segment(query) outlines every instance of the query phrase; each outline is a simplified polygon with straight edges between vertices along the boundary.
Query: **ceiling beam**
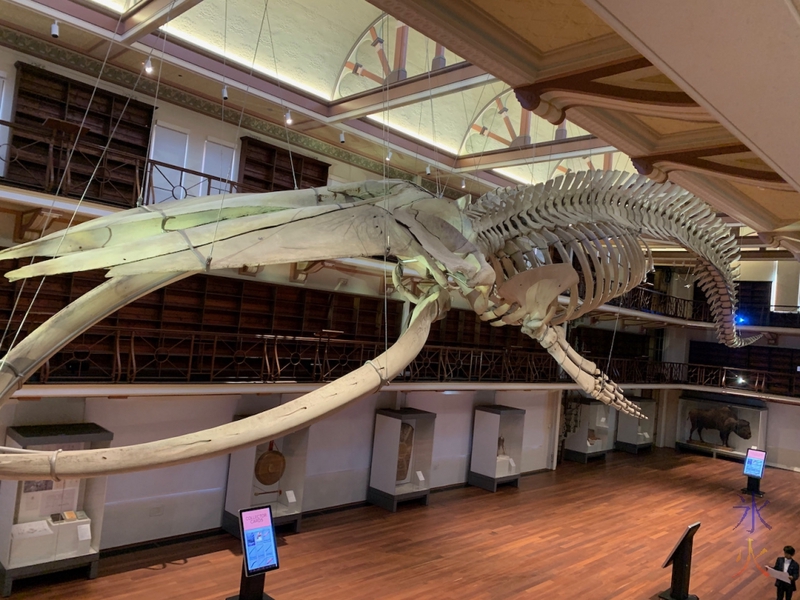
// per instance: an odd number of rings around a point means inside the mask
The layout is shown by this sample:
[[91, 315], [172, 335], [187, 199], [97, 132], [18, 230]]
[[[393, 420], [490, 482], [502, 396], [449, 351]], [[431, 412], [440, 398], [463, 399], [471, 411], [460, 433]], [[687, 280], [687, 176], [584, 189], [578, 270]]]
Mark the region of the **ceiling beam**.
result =
[[[498, 174], [488, 170], [482, 165], [469, 169], [469, 174], [455, 167], [457, 160], [452, 154], [439, 150], [433, 149], [422, 143], [411, 139], [390, 129], [384, 129], [382, 125], [361, 119], [344, 122], [339, 125], [345, 130], [375, 143], [383, 144], [394, 150], [414, 157], [420, 161], [426, 162], [433, 168], [441, 171], [437, 180], [459, 177], [475, 181], [486, 185], [505, 187], [511, 185], [517, 185], [517, 183]], [[457, 181], [453, 179], [451, 187], [455, 187]], [[431, 176], [426, 178], [434, 182], [435, 177]]]
[[713, 159], [730, 155], [739, 155], [751, 152], [748, 146], [737, 142], [721, 145], [713, 145], [708, 147], [687, 149], [680, 151], [656, 153], [645, 155], [632, 155], [632, 161], [637, 170], [641, 173], [655, 178], [653, 174], [657, 168], [664, 173], [684, 169], [705, 172], [711, 175], [728, 176], [744, 180], [752, 185], [776, 184], [787, 191], [792, 191], [791, 187], [774, 171], [733, 165], [714, 161]]
[[[757, 250], [745, 250], [741, 252], [740, 261], [773, 261], [778, 260], [783, 261], [796, 260], [790, 251], [782, 250], [763, 250], [759, 249]], [[696, 261], [696, 255], [685, 251], [675, 250], [677, 251], [652, 251], [653, 260], [657, 263], [668, 261], [684, 261], [688, 263], [692, 263]]]
[[479, 68], [466, 62], [460, 62], [429, 73], [425, 73], [390, 84], [387, 89], [382, 87], [337, 101], [332, 102], [325, 114], [329, 123], [361, 118], [384, 110], [397, 108], [484, 85], [496, 79]]
[[581, 136], [581, 137], [550, 141], [518, 147], [464, 156], [455, 160], [455, 168], [456, 172], [472, 170], [476, 168], [487, 169], [492, 169], [584, 157], [588, 155], [593, 156], [599, 156], [607, 152], [613, 152], [617, 150], [605, 142], [593, 136]]
[[124, 44], [129, 45], [150, 34], [169, 21], [176, 18], [200, 3], [203, 0], [150, 0], [134, 10], [123, 21], [118, 32], [120, 42]]

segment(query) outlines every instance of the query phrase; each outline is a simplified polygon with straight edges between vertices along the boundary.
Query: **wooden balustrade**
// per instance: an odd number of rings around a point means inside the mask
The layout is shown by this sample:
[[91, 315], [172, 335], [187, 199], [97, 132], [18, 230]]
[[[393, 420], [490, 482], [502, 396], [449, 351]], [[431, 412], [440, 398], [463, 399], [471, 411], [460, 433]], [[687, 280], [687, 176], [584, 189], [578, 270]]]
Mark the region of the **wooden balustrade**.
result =
[[[239, 382], [278, 382], [321, 383], [335, 380], [385, 350], [383, 342], [268, 335], [243, 335], [154, 330], [129, 330], [97, 327], [82, 335], [53, 357], [30, 381], [37, 383], [127, 383], [184, 382], [202, 383]], [[546, 352], [529, 348], [462, 348], [427, 344], [398, 380], [403, 382], [526, 383], [552, 383], [569, 381]], [[591, 359], [613, 379], [622, 385], [651, 384], [693, 385], [800, 396], [800, 382], [795, 375], [737, 368], [651, 361], [647, 359], [586, 357]]]

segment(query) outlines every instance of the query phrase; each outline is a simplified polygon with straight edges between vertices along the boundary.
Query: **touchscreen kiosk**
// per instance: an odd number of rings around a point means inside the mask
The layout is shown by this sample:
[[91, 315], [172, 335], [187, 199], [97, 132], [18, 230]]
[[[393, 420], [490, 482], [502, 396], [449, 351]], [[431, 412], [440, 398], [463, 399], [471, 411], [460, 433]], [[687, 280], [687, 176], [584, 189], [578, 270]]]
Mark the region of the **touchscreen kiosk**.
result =
[[276, 538], [270, 505], [240, 510], [241, 541], [242, 539], [244, 561], [243, 562], [246, 575], [250, 577], [279, 568]]
[[750, 448], [747, 451], [744, 466], [744, 475], [758, 479], [762, 478], [765, 466], [766, 456], [766, 451]]

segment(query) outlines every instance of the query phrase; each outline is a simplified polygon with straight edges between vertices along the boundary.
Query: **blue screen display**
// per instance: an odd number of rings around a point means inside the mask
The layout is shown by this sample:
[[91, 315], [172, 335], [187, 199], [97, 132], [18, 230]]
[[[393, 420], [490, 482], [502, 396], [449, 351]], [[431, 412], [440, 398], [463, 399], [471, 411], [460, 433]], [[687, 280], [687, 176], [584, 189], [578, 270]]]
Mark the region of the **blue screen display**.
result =
[[270, 506], [240, 510], [242, 539], [245, 569], [248, 576], [259, 574], [279, 567], [276, 539]]
[[744, 465], [744, 474], [749, 477], [758, 478], [762, 478], [765, 465], [766, 453], [765, 451], [749, 448], [747, 452]]

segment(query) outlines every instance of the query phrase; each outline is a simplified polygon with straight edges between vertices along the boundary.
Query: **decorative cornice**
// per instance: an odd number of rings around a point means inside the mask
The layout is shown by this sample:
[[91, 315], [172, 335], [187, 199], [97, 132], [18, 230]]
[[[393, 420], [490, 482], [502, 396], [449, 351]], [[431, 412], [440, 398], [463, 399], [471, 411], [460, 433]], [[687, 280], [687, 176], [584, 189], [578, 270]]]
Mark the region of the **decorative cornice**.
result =
[[[274, 140], [377, 174], [395, 179], [414, 180], [413, 174], [331, 144], [258, 117], [246, 113], [242, 116], [239, 110], [226, 107], [223, 114], [222, 105], [186, 91], [163, 83], [158, 84], [151, 79], [139, 77], [136, 73], [108, 64], [103, 68], [102, 62], [93, 58], [0, 25], [0, 44], [36, 59], [45, 60], [56, 65], [97, 78], [102, 69], [101, 80], [153, 98], [158, 90], [158, 99], [186, 109], [237, 125], [241, 119], [241, 127]], [[429, 191], [437, 193], [436, 183], [422, 179], [421, 185]], [[457, 198], [462, 194], [449, 188], [445, 190], [446, 197]], [[46, 69], [46, 65], [36, 65]]]

